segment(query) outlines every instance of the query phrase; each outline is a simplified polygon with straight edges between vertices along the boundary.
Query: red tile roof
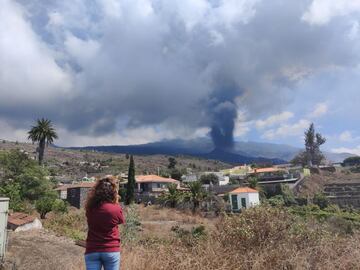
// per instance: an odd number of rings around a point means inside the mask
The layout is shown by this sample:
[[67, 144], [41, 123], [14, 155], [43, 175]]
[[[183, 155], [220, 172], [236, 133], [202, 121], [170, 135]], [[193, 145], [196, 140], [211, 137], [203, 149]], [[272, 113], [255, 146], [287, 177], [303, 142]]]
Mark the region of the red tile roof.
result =
[[237, 188], [234, 190], [229, 193], [231, 194], [247, 193], [258, 193], [258, 191], [254, 189], [247, 187], [241, 187]]
[[55, 189], [57, 191], [61, 191], [66, 190], [70, 188], [84, 187], [85, 188], [92, 188], [95, 184], [95, 182], [81, 182], [83, 183], [71, 184], [67, 184], [60, 186]]
[[171, 178], [167, 178], [155, 175], [139, 175], [135, 177], [137, 183], [150, 183], [154, 182], [161, 183], [178, 183], [180, 182], [176, 180]]
[[36, 219], [36, 217], [28, 215], [24, 213], [17, 212], [13, 212], [15, 213], [9, 215], [8, 218], [8, 223], [13, 224], [11, 225], [21, 226], [26, 224], [31, 223]]

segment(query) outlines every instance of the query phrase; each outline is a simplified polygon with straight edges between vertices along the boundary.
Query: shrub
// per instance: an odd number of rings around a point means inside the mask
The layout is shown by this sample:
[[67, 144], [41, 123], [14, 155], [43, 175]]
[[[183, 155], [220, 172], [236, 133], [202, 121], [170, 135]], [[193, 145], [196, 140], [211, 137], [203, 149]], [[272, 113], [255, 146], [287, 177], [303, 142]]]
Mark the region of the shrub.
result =
[[327, 197], [323, 194], [322, 193], [319, 193], [315, 194], [315, 195], [313, 199], [313, 203], [319, 206], [321, 208], [319, 209], [324, 209], [329, 205], [329, 201]]
[[281, 209], [268, 206], [263, 206], [259, 207], [256, 207], [245, 210], [241, 215], [226, 216], [223, 222], [221, 222], [221, 226], [218, 226], [220, 242], [225, 246], [229, 246], [229, 244], [240, 249], [245, 249], [248, 247], [257, 247], [269, 242], [277, 241], [282, 238], [286, 237], [293, 221], [289, 213]]
[[47, 213], [51, 211], [53, 207], [55, 200], [52, 196], [46, 196], [36, 201], [35, 206], [36, 209], [40, 215], [41, 219], [45, 219]]
[[285, 204], [284, 200], [282, 195], [278, 195], [274, 196], [268, 199], [267, 201], [270, 205], [275, 206], [284, 206]]
[[126, 243], [127, 241], [128, 243], [135, 242], [138, 238], [138, 232], [140, 229], [140, 225], [141, 225], [140, 221], [139, 216], [136, 210], [136, 206], [132, 204], [132, 205], [127, 206], [125, 213], [126, 215], [126, 223], [122, 225], [121, 224], [122, 230], [122, 241]]
[[52, 208], [52, 212], [53, 211], [57, 213], [67, 213], [68, 211], [68, 203], [60, 199], [56, 199], [53, 204]]
[[84, 210], [77, 210], [75, 211], [70, 211], [67, 213], [60, 213], [56, 215], [53, 215], [49, 218], [44, 221], [44, 227], [49, 229], [60, 235], [66, 236], [76, 240], [84, 240], [86, 236], [87, 226]]

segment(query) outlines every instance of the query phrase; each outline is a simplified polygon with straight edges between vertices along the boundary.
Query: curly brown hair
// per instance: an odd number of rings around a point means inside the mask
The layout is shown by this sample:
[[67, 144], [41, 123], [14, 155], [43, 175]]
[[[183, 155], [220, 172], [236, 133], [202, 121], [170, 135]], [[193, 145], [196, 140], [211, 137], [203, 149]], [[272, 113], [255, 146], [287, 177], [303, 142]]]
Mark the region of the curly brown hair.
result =
[[117, 203], [119, 199], [117, 184], [117, 181], [115, 177], [111, 176], [107, 176], [105, 177], [97, 180], [94, 187], [89, 191], [87, 198], [86, 206], [86, 210], [87, 212], [97, 207], [106, 202], [115, 203]]

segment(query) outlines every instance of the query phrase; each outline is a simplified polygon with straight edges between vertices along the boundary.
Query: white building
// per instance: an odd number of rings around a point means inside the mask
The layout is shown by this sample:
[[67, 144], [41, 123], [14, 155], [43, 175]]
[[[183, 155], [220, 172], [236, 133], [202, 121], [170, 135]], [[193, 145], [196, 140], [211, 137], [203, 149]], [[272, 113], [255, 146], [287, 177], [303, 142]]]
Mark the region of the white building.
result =
[[8, 217], [7, 228], [16, 232], [23, 231], [25, 231], [35, 229], [42, 229], [42, 224], [40, 220], [36, 217], [24, 213], [17, 212], [10, 214]]
[[229, 193], [229, 199], [231, 206], [231, 210], [235, 212], [239, 211], [243, 208], [247, 208], [255, 206], [259, 204], [260, 204], [259, 197], [259, 193], [257, 190], [247, 187], [239, 187]]

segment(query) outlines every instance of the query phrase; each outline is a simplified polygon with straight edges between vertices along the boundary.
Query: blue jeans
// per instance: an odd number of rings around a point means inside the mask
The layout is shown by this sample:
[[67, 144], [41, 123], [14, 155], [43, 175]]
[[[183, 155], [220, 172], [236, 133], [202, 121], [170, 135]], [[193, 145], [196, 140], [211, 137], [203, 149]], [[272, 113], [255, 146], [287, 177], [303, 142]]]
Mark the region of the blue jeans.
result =
[[86, 254], [85, 255], [86, 270], [101, 270], [103, 266], [105, 270], [119, 270], [120, 268], [120, 252], [95, 252]]

